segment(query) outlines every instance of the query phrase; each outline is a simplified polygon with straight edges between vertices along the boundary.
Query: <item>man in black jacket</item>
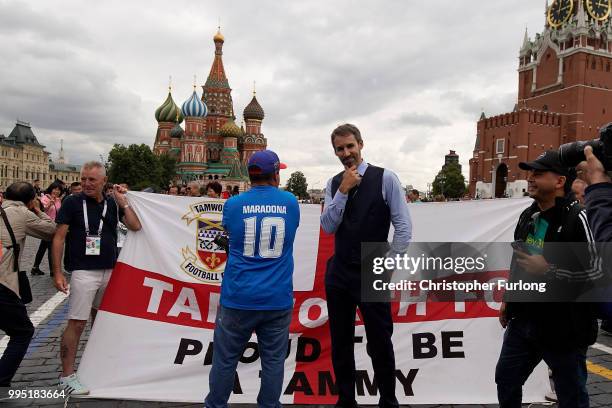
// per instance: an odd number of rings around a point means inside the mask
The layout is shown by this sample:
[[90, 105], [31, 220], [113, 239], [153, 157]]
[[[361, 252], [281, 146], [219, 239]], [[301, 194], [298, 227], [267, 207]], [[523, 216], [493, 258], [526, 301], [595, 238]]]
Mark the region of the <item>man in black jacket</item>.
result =
[[[547, 151], [532, 162], [518, 164], [520, 168], [529, 171], [528, 182], [528, 193], [536, 201], [521, 214], [515, 232], [515, 240], [525, 242], [522, 250], [515, 251], [510, 270], [510, 281], [546, 282], [547, 292], [540, 299], [522, 294], [516, 297], [508, 293], [500, 311], [500, 321], [506, 332], [496, 371], [496, 379], [500, 408], [521, 407], [522, 387], [534, 368], [543, 360], [551, 367], [560, 408], [577, 408], [588, 407], [586, 356], [587, 347], [595, 341], [597, 334], [597, 323], [590, 304], [568, 301], [560, 302], [546, 302], [546, 295], [550, 299], [553, 292], [573, 293], [583, 285], [601, 278], [602, 274], [599, 259], [593, 254], [594, 244], [586, 219], [586, 215], [577, 202], [567, 198], [568, 170], [560, 165], [557, 151]], [[568, 250], [561, 250], [553, 243], [567, 243]]]
[[[600, 245], [600, 249], [603, 260], [604, 270], [609, 272], [607, 278], [609, 283], [612, 263], [612, 181], [606, 172], [604, 167], [594, 154], [591, 147], [587, 146], [584, 151], [587, 160], [586, 165], [582, 167], [584, 171], [587, 184], [589, 184], [585, 191], [585, 200], [589, 224], [593, 232], [594, 240]], [[612, 319], [602, 320], [601, 329], [609, 334], [612, 334]], [[607, 313], [609, 314], [612, 307], [608, 306]]]
[[590, 223], [596, 242], [608, 242], [612, 241], [612, 182], [610, 178], [607, 174], [602, 164], [593, 153], [592, 147], [587, 146], [584, 151], [587, 160], [586, 164], [583, 168], [587, 184], [589, 184], [585, 191], [585, 201]]

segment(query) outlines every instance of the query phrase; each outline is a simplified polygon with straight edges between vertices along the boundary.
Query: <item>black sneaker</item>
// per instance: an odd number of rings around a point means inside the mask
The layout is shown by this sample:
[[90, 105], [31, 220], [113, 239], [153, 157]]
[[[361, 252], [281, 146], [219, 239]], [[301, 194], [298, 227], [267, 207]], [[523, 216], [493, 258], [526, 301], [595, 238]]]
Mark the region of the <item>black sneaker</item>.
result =
[[44, 275], [44, 272], [39, 269], [39, 267], [33, 267], [31, 270], [31, 275], [33, 276], [37, 276]]

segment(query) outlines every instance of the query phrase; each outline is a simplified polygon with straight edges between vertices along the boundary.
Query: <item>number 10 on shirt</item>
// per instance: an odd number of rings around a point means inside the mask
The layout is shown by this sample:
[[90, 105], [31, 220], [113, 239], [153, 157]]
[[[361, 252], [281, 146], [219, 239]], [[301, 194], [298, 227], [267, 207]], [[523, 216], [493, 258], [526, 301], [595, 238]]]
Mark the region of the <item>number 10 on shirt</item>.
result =
[[[259, 238], [258, 253], [261, 258], [276, 258], [281, 257], [284, 243], [285, 227], [285, 220], [280, 217], [264, 217], [259, 224]], [[255, 251], [257, 232], [257, 217], [250, 217], [243, 220], [245, 225], [244, 244], [243, 256], [255, 257]]]

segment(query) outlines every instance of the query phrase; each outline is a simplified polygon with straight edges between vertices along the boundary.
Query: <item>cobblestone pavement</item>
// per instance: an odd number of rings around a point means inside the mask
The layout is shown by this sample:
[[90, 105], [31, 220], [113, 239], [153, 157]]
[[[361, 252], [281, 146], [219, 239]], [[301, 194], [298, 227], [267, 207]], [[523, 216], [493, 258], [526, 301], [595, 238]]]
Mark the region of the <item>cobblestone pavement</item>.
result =
[[[67, 300], [62, 300], [48, 317], [39, 323], [25, 358], [13, 381], [13, 389], [56, 387], [60, 370], [59, 351], [59, 340], [65, 324], [67, 311]], [[199, 407], [203, 404], [157, 403], [141, 401], [89, 400], [71, 398], [66, 401], [59, 399], [22, 399], [18, 401], [0, 401], [3, 406], [12, 407], [32, 406], [61, 407], [81, 407], [85, 408], [102, 407]], [[588, 383], [591, 406], [599, 408], [607, 407], [612, 408], [612, 380], [590, 372]], [[57, 293], [48, 274], [46, 256], [41, 267], [47, 274], [43, 276], [30, 277], [34, 300], [28, 307], [31, 314], [38, 310], [41, 306]], [[612, 371], [612, 354], [590, 347], [587, 360], [598, 366]], [[22, 267], [29, 271], [33, 262], [35, 253], [38, 247], [38, 240], [28, 238], [24, 254]], [[431, 407], [443, 408], [458, 407], [464, 408], [479, 407], [498, 407], [494, 405], [413, 405], [420, 408]], [[600, 334], [598, 343], [612, 348], [612, 337]], [[90, 332], [89, 323], [82, 339], [78, 357], [79, 359]], [[532, 408], [548, 406], [556, 407], [556, 405], [531, 404]], [[235, 404], [236, 407], [250, 408], [256, 405]]]

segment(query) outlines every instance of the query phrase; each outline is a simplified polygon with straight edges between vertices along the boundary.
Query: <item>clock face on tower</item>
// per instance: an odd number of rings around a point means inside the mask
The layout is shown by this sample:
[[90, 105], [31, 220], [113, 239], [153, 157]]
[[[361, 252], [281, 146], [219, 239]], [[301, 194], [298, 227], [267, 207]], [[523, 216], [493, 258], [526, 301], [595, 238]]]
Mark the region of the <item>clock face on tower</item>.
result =
[[586, 6], [589, 14], [596, 20], [603, 20], [607, 19], [610, 15], [611, 7], [611, 0], [586, 0]]
[[[554, 28], [558, 28], [567, 21], [568, 21], [571, 16], [573, 11], [574, 1], [572, 0], [554, 0], [552, 4], [549, 8], [547, 13], [547, 17], [549, 25]], [[593, 0], [596, 2], [608, 2], [608, 0]]]

